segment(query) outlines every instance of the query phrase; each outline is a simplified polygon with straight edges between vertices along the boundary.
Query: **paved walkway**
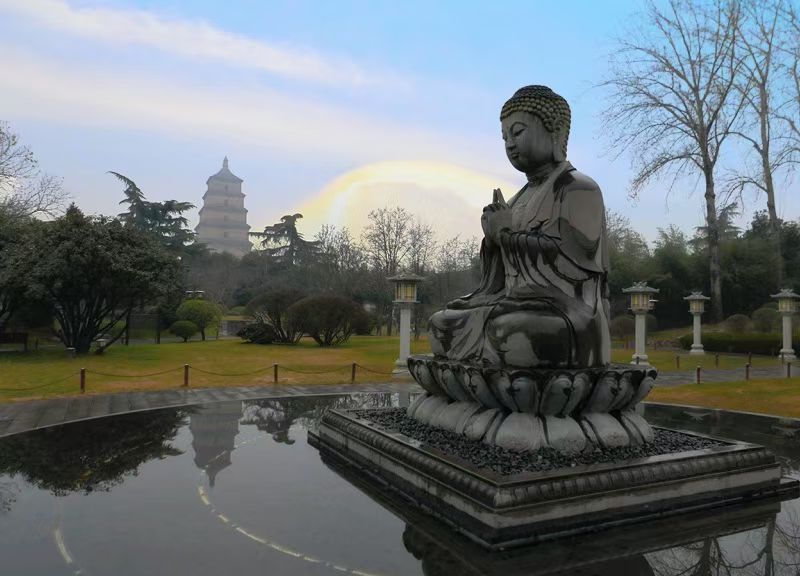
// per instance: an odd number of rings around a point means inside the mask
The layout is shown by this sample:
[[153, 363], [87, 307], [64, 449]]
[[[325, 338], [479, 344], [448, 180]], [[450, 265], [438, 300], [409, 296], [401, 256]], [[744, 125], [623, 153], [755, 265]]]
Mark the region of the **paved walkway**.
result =
[[95, 395], [27, 401], [14, 403], [0, 404], [0, 437], [33, 429], [85, 419], [137, 411], [214, 402], [271, 398], [298, 395], [319, 395], [382, 392], [418, 392], [422, 389], [412, 382], [388, 382], [363, 384], [335, 385], [274, 386], [180, 389]]
[[[733, 369], [701, 369], [700, 383], [709, 382], [714, 383], [739, 381], [745, 380], [745, 367]], [[659, 386], [675, 386], [695, 383], [696, 374], [695, 369], [678, 371], [660, 372], [656, 380]], [[786, 376], [786, 368], [779, 366], [750, 368], [750, 379], [782, 378]], [[792, 376], [800, 376], [800, 366], [793, 366], [792, 371]]]

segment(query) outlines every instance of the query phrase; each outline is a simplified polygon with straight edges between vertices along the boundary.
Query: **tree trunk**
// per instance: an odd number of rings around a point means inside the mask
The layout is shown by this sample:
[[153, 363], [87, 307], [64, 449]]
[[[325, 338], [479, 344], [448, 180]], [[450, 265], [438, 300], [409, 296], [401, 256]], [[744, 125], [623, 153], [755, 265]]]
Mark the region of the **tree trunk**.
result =
[[707, 238], [709, 254], [709, 271], [711, 300], [710, 304], [711, 320], [715, 322], [721, 322], [724, 318], [722, 298], [719, 235], [719, 228], [717, 214], [715, 188], [713, 173], [713, 168], [705, 168], [705, 193]]
[[132, 311], [129, 311], [126, 316], [125, 334], [124, 343], [126, 346], [129, 345], [130, 335], [130, 331], [131, 315]]
[[781, 247], [781, 224], [777, 214], [775, 199], [775, 193], [770, 154], [771, 135], [770, 130], [770, 116], [769, 101], [766, 88], [762, 83], [759, 87], [759, 111], [760, 147], [759, 151], [762, 164], [763, 184], [767, 199], [767, 204], [770, 227], [770, 240], [773, 245], [774, 254], [776, 259], [777, 283], [776, 290], [783, 288], [784, 274], [784, 264]]

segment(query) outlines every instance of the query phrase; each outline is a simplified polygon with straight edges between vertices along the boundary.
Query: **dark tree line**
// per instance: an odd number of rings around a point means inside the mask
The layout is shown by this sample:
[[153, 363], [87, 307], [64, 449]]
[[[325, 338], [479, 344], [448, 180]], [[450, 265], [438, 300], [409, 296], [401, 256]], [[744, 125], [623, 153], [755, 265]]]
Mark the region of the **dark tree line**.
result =
[[[651, 285], [660, 289], [654, 311], [660, 328], [688, 325], [691, 319], [687, 303], [682, 299], [693, 290], [700, 290], [708, 295], [710, 282], [705, 231], [701, 226], [692, 237], [672, 226], [659, 230], [653, 245], [649, 246], [641, 234], [632, 229], [628, 220], [613, 213], [608, 215], [611, 274], [609, 280], [612, 303], [612, 316], [618, 316], [625, 313], [627, 302], [621, 291], [636, 281], [646, 280]], [[757, 212], [747, 230], [740, 230], [730, 223], [736, 213], [729, 208], [720, 213], [720, 239], [721, 281], [724, 309], [737, 314], [749, 314], [770, 302], [779, 274], [778, 258], [773, 249], [772, 225], [766, 212]], [[781, 221], [781, 259], [786, 265], [786, 273], [783, 278], [784, 285], [800, 287], [800, 224], [795, 221]]]

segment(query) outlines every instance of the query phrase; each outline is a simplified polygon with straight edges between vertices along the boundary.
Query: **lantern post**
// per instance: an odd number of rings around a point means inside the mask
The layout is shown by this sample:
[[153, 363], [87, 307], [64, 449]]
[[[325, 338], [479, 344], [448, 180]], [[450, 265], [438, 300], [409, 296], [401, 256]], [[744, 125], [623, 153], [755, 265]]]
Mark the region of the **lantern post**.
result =
[[710, 298], [695, 290], [690, 296], [684, 297], [684, 300], [689, 301], [689, 310], [693, 317], [693, 343], [689, 353], [692, 355], [704, 355], [704, 350], [701, 339], [701, 317], [705, 310], [705, 304]]
[[394, 375], [401, 375], [408, 374], [407, 361], [410, 354], [411, 320], [411, 312], [413, 307], [417, 302], [417, 285], [425, 278], [412, 273], [404, 272], [388, 278], [395, 286], [394, 304], [400, 309], [400, 345], [399, 356], [395, 363]]
[[792, 317], [797, 310], [797, 300], [800, 296], [791, 289], [787, 288], [770, 297], [778, 299], [778, 311], [782, 316], [783, 346], [779, 354], [783, 362], [794, 362], [796, 359], [792, 343]]
[[633, 286], [623, 289], [622, 292], [630, 295], [630, 310], [635, 314], [635, 349], [632, 359], [632, 363], [637, 364], [648, 364], [648, 357], [646, 351], [646, 314], [653, 309], [656, 301], [651, 297], [660, 291], [653, 287], [648, 286], [646, 282], [635, 282]]

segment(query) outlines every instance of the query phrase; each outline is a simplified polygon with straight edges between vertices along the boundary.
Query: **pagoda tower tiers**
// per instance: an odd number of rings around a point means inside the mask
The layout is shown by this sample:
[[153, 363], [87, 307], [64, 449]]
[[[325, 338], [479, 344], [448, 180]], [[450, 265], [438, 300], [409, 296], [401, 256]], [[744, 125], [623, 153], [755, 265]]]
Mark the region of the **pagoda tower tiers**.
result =
[[249, 240], [250, 227], [247, 223], [247, 211], [244, 207], [244, 195], [241, 190], [243, 181], [229, 170], [227, 157], [225, 156], [221, 170], [207, 179], [207, 190], [203, 197], [203, 205], [199, 212], [199, 223], [195, 229], [197, 242], [206, 244], [209, 249], [216, 252], [227, 252], [239, 257], [249, 252], [252, 246]]

